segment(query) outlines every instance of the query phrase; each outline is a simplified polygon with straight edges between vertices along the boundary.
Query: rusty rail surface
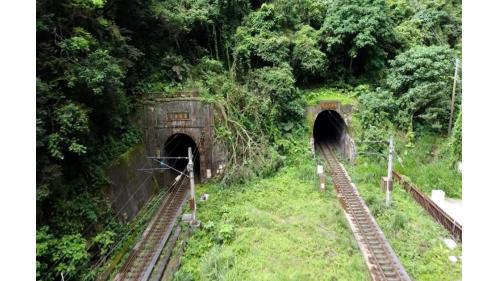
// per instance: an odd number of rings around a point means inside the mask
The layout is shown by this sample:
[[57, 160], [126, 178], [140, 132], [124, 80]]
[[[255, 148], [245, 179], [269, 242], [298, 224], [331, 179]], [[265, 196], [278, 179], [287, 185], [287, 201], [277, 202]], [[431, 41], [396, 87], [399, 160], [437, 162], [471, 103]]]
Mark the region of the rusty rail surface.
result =
[[410, 278], [391, 247], [363, 200], [349, 179], [346, 172], [336, 158], [331, 145], [327, 143], [317, 143], [320, 151], [323, 155], [326, 161], [327, 166], [333, 177], [333, 181], [343, 207], [346, 212], [347, 219], [352, 222], [351, 228], [355, 236], [358, 243], [363, 254], [373, 280], [378, 281], [410, 281]]
[[170, 236], [175, 223], [181, 211], [181, 208], [185, 201], [188, 188], [184, 181], [180, 181], [179, 183], [175, 184], [169, 194], [164, 200], [160, 208], [146, 229], [138, 243], [135, 245], [125, 263], [114, 278], [114, 281], [145, 281], [149, 279], [164, 246]]
[[462, 228], [461, 224], [456, 221], [452, 218], [433, 201], [408, 180], [403, 177], [397, 172], [393, 170], [393, 175], [394, 179], [404, 187], [407, 192], [409, 192], [416, 201], [438, 222], [449, 231], [452, 236], [458, 241], [461, 242], [462, 240]]

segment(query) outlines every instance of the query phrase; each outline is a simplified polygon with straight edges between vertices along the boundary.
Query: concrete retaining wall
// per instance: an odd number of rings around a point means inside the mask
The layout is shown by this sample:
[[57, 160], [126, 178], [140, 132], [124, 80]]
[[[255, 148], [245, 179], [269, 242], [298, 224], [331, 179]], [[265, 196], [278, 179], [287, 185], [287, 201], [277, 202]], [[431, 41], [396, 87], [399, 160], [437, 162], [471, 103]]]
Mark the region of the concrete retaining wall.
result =
[[152, 174], [137, 170], [137, 169], [150, 167], [151, 163], [145, 157], [145, 147], [141, 144], [130, 149], [111, 164], [106, 171], [106, 178], [110, 181], [110, 185], [104, 190], [112, 203], [112, 207], [122, 220], [129, 221], [135, 217], [139, 211], [154, 193], [156, 193], [159, 189], [158, 179], [152, 176]]

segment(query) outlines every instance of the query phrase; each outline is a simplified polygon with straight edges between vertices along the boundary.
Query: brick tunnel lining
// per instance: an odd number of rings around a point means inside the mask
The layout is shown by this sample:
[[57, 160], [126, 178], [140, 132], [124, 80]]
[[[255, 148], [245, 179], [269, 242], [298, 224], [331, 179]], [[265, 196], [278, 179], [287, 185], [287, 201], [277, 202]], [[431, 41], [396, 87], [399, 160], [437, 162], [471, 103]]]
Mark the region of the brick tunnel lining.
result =
[[[180, 133], [172, 135], [168, 138], [164, 145], [164, 156], [169, 157], [188, 157], [188, 148], [191, 147], [193, 153], [194, 165], [194, 173], [196, 182], [200, 182], [200, 157], [198, 147], [195, 141], [189, 136], [185, 134]], [[187, 172], [186, 168], [189, 160], [183, 159], [167, 159], [167, 165], [174, 167], [177, 171], [183, 171]], [[176, 170], [169, 169], [166, 174], [167, 178], [167, 182], [173, 181], [179, 174]]]
[[313, 134], [314, 139], [316, 143], [324, 142], [332, 144], [336, 148], [338, 149], [343, 147], [345, 138], [347, 133], [347, 126], [344, 120], [341, 115], [337, 112], [333, 110], [324, 110], [318, 114], [314, 123]]

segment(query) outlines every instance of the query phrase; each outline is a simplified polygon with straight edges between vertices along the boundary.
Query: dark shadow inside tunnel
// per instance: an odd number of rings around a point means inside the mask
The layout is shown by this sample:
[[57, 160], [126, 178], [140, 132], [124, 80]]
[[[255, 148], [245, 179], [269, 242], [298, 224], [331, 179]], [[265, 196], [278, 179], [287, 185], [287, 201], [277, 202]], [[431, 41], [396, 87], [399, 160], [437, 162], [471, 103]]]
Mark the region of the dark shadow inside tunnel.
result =
[[347, 126], [343, 119], [339, 113], [333, 110], [324, 110], [318, 114], [314, 124], [313, 132], [313, 136], [316, 144], [319, 143], [326, 143], [332, 145], [337, 149], [343, 149], [344, 141], [346, 137], [347, 131]]
[[[188, 148], [191, 147], [193, 153], [194, 171], [195, 181], [200, 183], [200, 170], [199, 151], [195, 141], [188, 135], [179, 133], [180, 134], [175, 134], [168, 138], [164, 146], [164, 156], [169, 157], [188, 157]], [[174, 169], [168, 169], [166, 173], [167, 182], [172, 182], [179, 174], [178, 170], [184, 172], [188, 174], [186, 167], [187, 167], [188, 161], [187, 159], [166, 159], [166, 164]]]

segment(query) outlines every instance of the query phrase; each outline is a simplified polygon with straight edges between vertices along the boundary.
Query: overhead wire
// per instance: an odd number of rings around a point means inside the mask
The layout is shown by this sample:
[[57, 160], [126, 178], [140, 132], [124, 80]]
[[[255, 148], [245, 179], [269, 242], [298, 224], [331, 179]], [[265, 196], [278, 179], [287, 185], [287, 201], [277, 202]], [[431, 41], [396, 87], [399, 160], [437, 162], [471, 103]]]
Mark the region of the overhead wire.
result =
[[[174, 181], [170, 187], [161, 195], [162, 197], [155, 202], [156, 206], [149, 209], [149, 213], [146, 214], [149, 216], [156, 209], [157, 205], [160, 205], [168, 194], [172, 191], [176, 184], [179, 184], [181, 187], [185, 182], [187, 177], [185, 176], [181, 179], [183, 180], [175, 181]], [[95, 266], [92, 266], [93, 268], [97, 268], [103, 264], [107, 259], [117, 248], [126, 238], [130, 238], [127, 236], [132, 232], [132, 228], [126, 232], [118, 242], [114, 243], [114, 247], [103, 257], [100, 258], [98, 262]], [[74, 276], [77, 276], [80, 271], [84, 268], [86, 264], [80, 266], [77, 270], [74, 275], [68, 277], [68, 281]], [[93, 257], [95, 257], [95, 253]]]
[[[141, 183], [135, 191], [123, 205], [123, 206], [113, 217], [117, 218], [130, 201], [131, 201], [147, 180], [148, 180], [154, 175], [151, 174]], [[63, 260], [66, 260], [70, 257], [66, 254], [62, 254], [55, 262], [47, 272], [51, 271], [59, 265], [61, 265]], [[180, 134], [175, 134], [165, 143], [165, 147], [166, 146], [173, 142]], [[98, 220], [87, 227], [83, 234], [87, 233], [88, 231], [98, 223]], [[92, 241], [89, 245], [86, 246], [86, 251], [92, 248], [96, 243], [96, 241]], [[195, 145], [195, 153], [193, 153], [193, 160], [198, 156], [198, 147], [199, 146]], [[128, 187], [133, 180], [129, 180], [129, 182], [124, 186]], [[102, 229], [106, 229], [112, 223], [110, 222]], [[124, 188], [119, 194], [120, 195], [128, 189]], [[111, 202], [113, 203], [120, 197], [118, 196]], [[175, 149], [180, 145], [179, 141], [174, 148]], [[166, 191], [162, 196], [165, 196], [170, 191]], [[90, 260], [96, 256], [94, 253], [90, 259]], [[177, 163], [178, 159], [175, 159], [174, 165]], [[148, 162], [147, 162], [141, 167], [144, 168]], [[186, 176], [185, 172], [183, 176]], [[174, 181], [174, 185], [175, 183], [178, 181]], [[187, 170], [185, 168], [184, 172]]]
[[[187, 178], [186, 169], [187, 171], [187, 165], [183, 172], [180, 173], [181, 176], [185, 176], [180, 180], [174, 180], [173, 184], [165, 191], [161, 198], [162, 199], [157, 200], [156, 204], [160, 204], [163, 200], [166, 195], [174, 188], [175, 184], [180, 183], [178, 184], [182, 186], [185, 182]], [[98, 263], [92, 268], [96, 268], [100, 266], [107, 258], [118, 246], [127, 236], [132, 230], [131, 228], [129, 231], [122, 236], [122, 239], [116, 243], [112, 250], [109, 251], [107, 255], [100, 259]], [[199, 151], [198, 147], [196, 144], [195, 147], [193, 154], [193, 159], [197, 159], [195, 158], [198, 157]], [[83, 265], [75, 272], [75, 276], [76, 276], [85, 265]], [[151, 213], [155, 208], [156, 210], [156, 206], [149, 210]], [[92, 258], [96, 256], [98, 254], [97, 253], [92, 256]], [[71, 275], [68, 279], [69, 280], [71, 279]]]
[[[182, 180], [174, 180], [173, 184], [165, 191], [161, 198], [157, 200], [156, 204], [160, 204], [163, 200], [166, 195], [169, 194], [177, 183], [181, 186], [183, 185], [188, 177], [186, 173], [187, 167], [187, 165], [182, 173], [181, 171], [180, 175], [183, 176]], [[118, 246], [127, 236], [132, 230], [131, 228], [127, 233], [123, 235], [122, 239], [116, 243], [112, 250], [109, 251], [107, 255], [100, 259], [98, 263], [92, 268], [96, 268], [100, 266], [107, 258]], [[195, 147], [193, 154], [193, 159], [197, 159], [195, 158], [198, 157], [199, 152], [198, 147], [196, 144]], [[79, 270], [74, 274], [77, 275], [81, 269], [83, 269], [84, 265], [82, 265]], [[148, 210], [151, 212], [156, 209], [156, 206]], [[92, 258], [96, 256], [96, 254], [94, 254]], [[70, 280], [71, 277], [67, 279]]]

